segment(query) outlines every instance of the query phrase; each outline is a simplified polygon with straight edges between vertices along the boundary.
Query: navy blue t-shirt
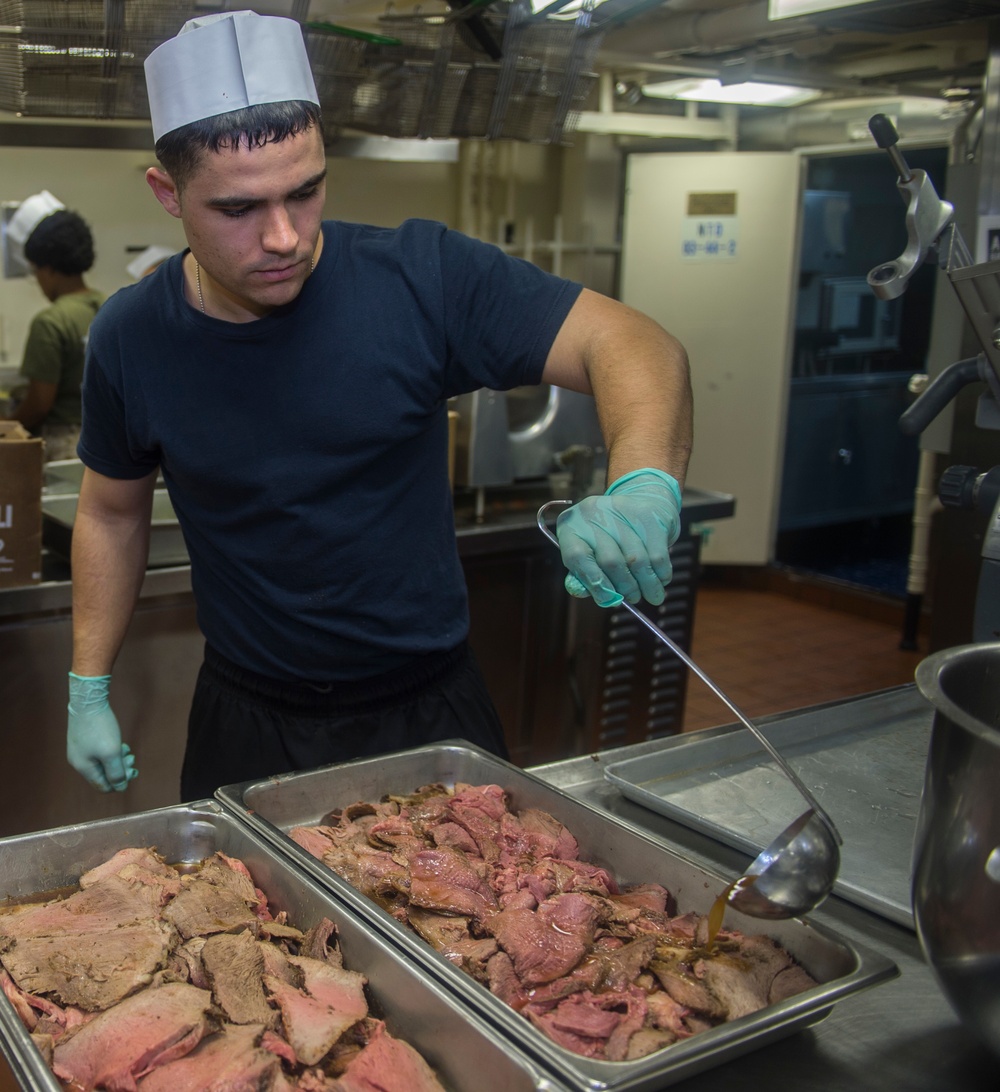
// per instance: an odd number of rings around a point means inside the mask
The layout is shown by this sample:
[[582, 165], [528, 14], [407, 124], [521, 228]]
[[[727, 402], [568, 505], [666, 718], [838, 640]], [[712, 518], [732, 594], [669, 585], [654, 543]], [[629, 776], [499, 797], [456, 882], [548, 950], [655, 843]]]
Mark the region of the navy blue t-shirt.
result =
[[229, 323], [199, 313], [183, 299], [181, 254], [109, 300], [91, 327], [83, 390], [83, 430], [78, 454], [88, 467], [111, 478], [139, 478], [160, 465], [190, 553], [199, 624], [209, 643], [234, 663], [277, 679], [356, 680], [395, 670], [423, 654], [452, 648], [468, 634], [466, 591], [457, 551], [447, 470], [447, 398], [482, 387], [504, 389], [538, 382], [549, 350], [581, 287], [436, 223], [412, 219], [395, 230], [327, 221], [321, 258], [296, 301], [250, 323]]

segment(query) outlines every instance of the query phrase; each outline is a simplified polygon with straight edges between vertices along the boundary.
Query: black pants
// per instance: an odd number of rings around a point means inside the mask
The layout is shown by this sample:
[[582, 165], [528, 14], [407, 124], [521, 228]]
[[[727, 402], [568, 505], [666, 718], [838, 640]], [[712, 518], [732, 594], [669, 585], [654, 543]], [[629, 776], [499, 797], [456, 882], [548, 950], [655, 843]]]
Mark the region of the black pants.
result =
[[217, 787], [273, 775], [393, 752], [448, 739], [463, 739], [503, 758], [508, 758], [500, 720], [470, 649], [465, 643], [448, 652], [430, 655], [404, 670], [357, 683], [313, 684], [275, 680], [241, 669], [207, 646], [195, 689], [181, 779], [181, 799], [185, 802], [212, 796]]

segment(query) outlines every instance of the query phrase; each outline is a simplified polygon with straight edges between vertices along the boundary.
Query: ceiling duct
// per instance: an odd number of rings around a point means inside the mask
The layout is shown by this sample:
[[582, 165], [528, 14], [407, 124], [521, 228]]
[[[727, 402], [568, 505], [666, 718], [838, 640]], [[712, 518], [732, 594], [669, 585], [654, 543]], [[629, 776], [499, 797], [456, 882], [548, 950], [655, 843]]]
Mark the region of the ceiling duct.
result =
[[785, 110], [751, 114], [740, 118], [739, 143], [741, 150], [785, 151], [826, 146], [842, 148], [854, 144], [863, 152], [875, 150], [868, 127], [871, 115], [881, 112], [892, 119], [901, 139], [916, 144], [950, 146], [958, 132], [975, 111], [972, 103], [951, 104], [924, 98], [901, 98], [890, 102], [881, 98], [860, 98], [811, 104]]

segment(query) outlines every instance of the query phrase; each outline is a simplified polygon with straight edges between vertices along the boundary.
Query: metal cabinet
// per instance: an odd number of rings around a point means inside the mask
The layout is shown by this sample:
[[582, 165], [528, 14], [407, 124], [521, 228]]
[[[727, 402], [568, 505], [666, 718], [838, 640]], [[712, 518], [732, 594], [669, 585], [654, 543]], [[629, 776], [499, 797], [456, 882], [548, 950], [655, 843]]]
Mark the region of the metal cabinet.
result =
[[[688, 681], [686, 667], [626, 610], [603, 610], [591, 601], [570, 598], [563, 589], [564, 570], [558, 553], [547, 543], [516, 548], [509, 541], [496, 551], [462, 557], [470, 598], [470, 641], [503, 723], [512, 761], [527, 766], [680, 732]], [[640, 608], [686, 651], [690, 649], [701, 537], [686, 530], [671, 551], [675, 573], [664, 604], [656, 608], [644, 603]]]
[[909, 376], [894, 373], [878, 375], [849, 375], [792, 381], [779, 518], [779, 531], [828, 525], [903, 513], [911, 511], [919, 457], [916, 439], [900, 434], [897, 421], [911, 401], [906, 389]]

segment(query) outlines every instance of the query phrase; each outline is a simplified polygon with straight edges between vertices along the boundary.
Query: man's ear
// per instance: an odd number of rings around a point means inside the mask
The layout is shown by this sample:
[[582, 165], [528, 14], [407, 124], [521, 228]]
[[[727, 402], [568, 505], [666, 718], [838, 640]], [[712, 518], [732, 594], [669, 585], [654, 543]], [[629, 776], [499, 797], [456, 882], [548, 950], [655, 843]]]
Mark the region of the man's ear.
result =
[[145, 177], [156, 198], [168, 213], [175, 217], [180, 218], [181, 210], [178, 188], [169, 174], [157, 167], [151, 167], [147, 169]]

